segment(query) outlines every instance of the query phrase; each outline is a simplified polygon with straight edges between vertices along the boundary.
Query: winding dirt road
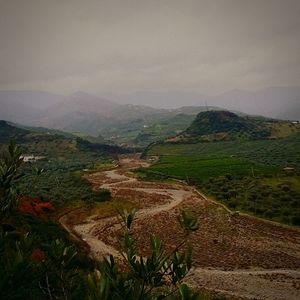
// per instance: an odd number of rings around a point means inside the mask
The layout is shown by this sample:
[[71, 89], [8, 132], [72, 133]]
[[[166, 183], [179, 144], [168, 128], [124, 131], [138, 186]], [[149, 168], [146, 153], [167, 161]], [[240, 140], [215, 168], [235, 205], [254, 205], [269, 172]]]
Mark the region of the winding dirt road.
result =
[[[199, 215], [199, 230], [193, 235], [194, 253], [194, 268], [186, 279], [189, 284], [197, 288], [201, 288], [230, 298], [247, 299], [286, 299], [296, 300], [300, 299], [300, 231], [295, 229], [243, 215], [232, 214], [229, 210], [208, 199], [193, 188], [181, 183], [168, 184], [139, 181], [130, 174], [130, 170], [141, 166], [148, 167], [148, 162], [142, 160], [136, 157], [126, 157], [120, 160], [121, 166], [114, 170], [95, 173], [86, 176], [95, 189], [105, 188], [110, 190], [116, 202], [128, 201], [137, 208], [134, 231], [137, 237], [138, 251], [141, 255], [148, 252], [147, 244], [150, 234], [156, 234], [164, 240], [167, 249], [172, 249], [181, 239], [176, 222], [176, 216], [182, 207], [191, 207]], [[120, 227], [117, 217], [102, 217], [98, 215], [86, 216], [84, 222], [77, 224], [71, 223], [66, 214], [60, 221], [65, 228], [79, 236], [89, 245], [91, 254], [94, 258], [99, 259], [106, 255], [111, 254], [117, 258], [122, 259], [119, 249], [118, 234]]]

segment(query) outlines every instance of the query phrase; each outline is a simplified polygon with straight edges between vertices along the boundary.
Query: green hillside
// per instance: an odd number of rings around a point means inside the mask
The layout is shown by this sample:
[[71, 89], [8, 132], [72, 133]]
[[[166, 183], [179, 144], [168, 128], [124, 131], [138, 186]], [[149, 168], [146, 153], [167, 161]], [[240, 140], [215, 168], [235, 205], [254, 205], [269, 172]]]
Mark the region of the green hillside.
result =
[[0, 121], [0, 144], [6, 143], [11, 139], [15, 139], [19, 141], [24, 141], [25, 136], [31, 132], [29, 130], [23, 129], [13, 126], [9, 123], [5, 121], [1, 120]]
[[[80, 138], [71, 134], [55, 130], [48, 130], [44, 128], [37, 128], [31, 127], [26, 128], [4, 121], [0, 121], [0, 154], [3, 152], [10, 140], [15, 139], [23, 155], [28, 156], [38, 157], [38, 160], [34, 160], [30, 163], [23, 163], [21, 170], [21, 177], [18, 187], [21, 193], [25, 195], [29, 194], [50, 200], [60, 207], [75, 201], [90, 201], [96, 197], [100, 199], [98, 194], [93, 192], [89, 184], [82, 177], [83, 170], [94, 170], [102, 163], [108, 163], [112, 161], [112, 156], [116, 153], [127, 153], [129, 150], [114, 146], [103, 144], [93, 143], [85, 139]], [[43, 170], [37, 181], [37, 170]], [[32, 181], [32, 185], [27, 183]]]
[[129, 151], [121, 147], [105, 144], [102, 136], [96, 137], [92, 137], [85, 135], [81, 135], [73, 134], [57, 130], [40, 127], [31, 127], [15, 124], [0, 119], [0, 144], [6, 144], [13, 138], [21, 147], [24, 152], [30, 152], [31, 154], [42, 155], [47, 155], [51, 157], [56, 155], [68, 155], [69, 153], [84, 150], [102, 151], [102, 152], [107, 154], [119, 152], [120, 153]]
[[229, 111], [206, 111], [204, 112], [200, 112], [188, 128], [182, 133], [168, 140], [172, 142], [197, 142], [202, 141], [206, 142], [211, 141], [238, 140], [248, 140], [269, 139], [285, 137], [296, 132], [300, 127], [290, 122], [255, 117], [243, 116], [238, 115]]
[[135, 105], [125, 105], [115, 111], [105, 119], [103, 119], [101, 124], [95, 124], [95, 128], [99, 129], [100, 134], [107, 140], [109, 140], [119, 145], [132, 145], [144, 147], [150, 143], [164, 139], [170, 136], [176, 135], [185, 130], [191, 123], [198, 113], [206, 109], [207, 108], [202, 106], [196, 107], [184, 107], [170, 110], [164, 109], [155, 109], [150, 107]]
[[[288, 224], [300, 225], [300, 131], [298, 125], [284, 122], [260, 120], [254, 120], [251, 128], [251, 119], [249, 127], [243, 127], [247, 124], [244, 119], [229, 114], [229, 121], [224, 113], [221, 125], [218, 121], [211, 127], [205, 127], [203, 119], [198, 116], [196, 120], [188, 130], [195, 135], [193, 140], [190, 135], [187, 143], [181, 142], [164, 142], [151, 144], [145, 151], [146, 156], [158, 156], [159, 158], [150, 168], [140, 169], [137, 174], [148, 179], [158, 180], [174, 178], [184, 180], [194, 185], [206, 194], [223, 203], [233, 210], [238, 210]], [[202, 134], [208, 135], [221, 129], [223, 133], [225, 129], [231, 134], [229, 140], [215, 140], [199, 142], [196, 138]], [[269, 137], [259, 139], [250, 134], [257, 129], [254, 125], [259, 123], [271, 129]], [[238, 138], [239, 128], [244, 128], [248, 134], [247, 139]], [[237, 120], [237, 124], [232, 124], [232, 131], [229, 125], [233, 120]], [[214, 113], [209, 113], [210, 117], [217, 115]]]

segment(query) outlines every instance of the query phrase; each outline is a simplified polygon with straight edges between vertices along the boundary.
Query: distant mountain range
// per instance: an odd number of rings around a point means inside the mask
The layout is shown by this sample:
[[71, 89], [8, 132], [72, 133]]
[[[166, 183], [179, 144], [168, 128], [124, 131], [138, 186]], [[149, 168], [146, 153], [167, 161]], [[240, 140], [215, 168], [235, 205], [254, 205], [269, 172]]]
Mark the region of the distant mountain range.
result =
[[172, 91], [168, 92], [139, 92], [128, 95], [107, 95], [108, 99], [113, 99], [121, 103], [128, 103], [146, 105], [150, 105], [162, 108], [170, 108], [179, 107], [184, 105], [189, 106], [216, 106], [224, 109], [236, 111], [241, 111], [247, 114], [254, 115], [262, 115], [267, 117], [292, 120], [300, 120], [300, 87], [270, 87], [258, 91], [252, 92], [244, 90], [234, 90], [215, 96], [209, 96], [192, 92], [186, 92], [180, 91], [176, 92]]
[[[248, 92], [240, 90], [236, 90], [213, 97], [193, 93], [179, 92], [141, 92], [125, 96], [115, 96], [114, 102], [111, 95], [109, 99], [82, 92], [77, 92], [69, 96], [65, 96], [39, 91], [0, 91], [0, 119], [32, 126], [38, 126], [91, 135], [96, 137], [100, 135], [106, 139], [118, 143], [140, 143], [151, 142], [164, 137], [177, 134], [185, 129], [192, 121], [197, 113], [208, 110], [219, 110], [223, 108], [235, 111], [242, 111], [248, 114], [262, 115], [270, 117], [294, 120], [300, 120], [300, 87], [274, 87], [255, 92]], [[150, 104], [154, 106], [167, 108], [154, 108], [143, 104]], [[183, 106], [178, 108], [171, 108], [170, 106]], [[179, 114], [180, 116], [175, 118]]]
[[0, 91], [0, 119], [3, 119], [16, 122], [23, 123], [30, 123], [34, 119], [38, 117], [44, 110], [51, 106], [63, 101], [63, 96], [41, 91]]
[[[218, 109], [214, 107], [184, 107], [177, 109], [158, 109], [143, 105], [121, 104], [82, 92], [78, 92], [66, 97], [40, 92], [23, 92], [0, 92], [0, 102], [1, 108], [0, 115], [0, 119], [19, 123], [30, 126], [39, 126], [71, 132], [75, 132], [95, 136], [101, 135], [107, 140], [116, 143], [143, 143], [141, 137], [144, 130], [147, 130], [147, 141], [152, 141], [164, 137], [168, 134], [174, 135], [180, 130], [184, 130], [190, 123], [198, 112], [208, 109]], [[161, 126], [165, 128], [159, 132], [149, 134], [154, 125]], [[181, 119], [186, 119], [182, 123], [172, 119], [178, 114], [182, 115]], [[42, 102], [38, 105], [34, 105], [39, 97]]]

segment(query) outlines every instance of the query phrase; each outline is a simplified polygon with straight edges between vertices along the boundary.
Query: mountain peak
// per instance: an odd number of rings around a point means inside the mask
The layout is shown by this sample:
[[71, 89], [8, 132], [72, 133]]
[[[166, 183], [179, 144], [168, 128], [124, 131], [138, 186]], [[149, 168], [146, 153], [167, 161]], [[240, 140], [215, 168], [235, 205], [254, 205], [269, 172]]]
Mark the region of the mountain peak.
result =
[[82, 91], [77, 91], [73, 93], [69, 96], [72, 97], [93, 97], [97, 98], [96, 96], [86, 92]]

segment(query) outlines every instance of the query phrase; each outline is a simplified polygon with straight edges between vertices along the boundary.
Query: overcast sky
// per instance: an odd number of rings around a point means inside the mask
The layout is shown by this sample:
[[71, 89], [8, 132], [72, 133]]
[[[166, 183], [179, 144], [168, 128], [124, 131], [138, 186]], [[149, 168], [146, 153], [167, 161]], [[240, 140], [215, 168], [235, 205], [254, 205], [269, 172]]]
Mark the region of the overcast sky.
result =
[[300, 0], [293, 0], [138, 0], [0, 0], [0, 89], [37, 89], [61, 93], [68, 93], [80, 90], [95, 93], [130, 93], [141, 90], [160, 91], [172, 90], [193, 91], [212, 95], [232, 89], [241, 89], [256, 90], [267, 86], [300, 85]]

